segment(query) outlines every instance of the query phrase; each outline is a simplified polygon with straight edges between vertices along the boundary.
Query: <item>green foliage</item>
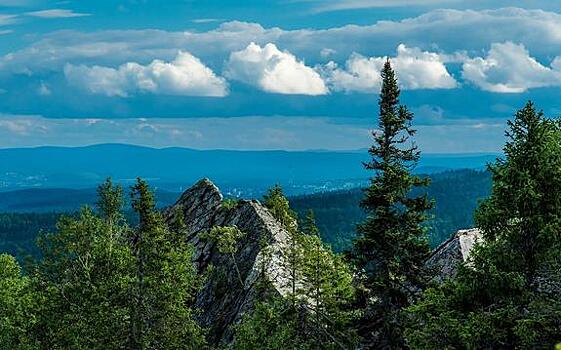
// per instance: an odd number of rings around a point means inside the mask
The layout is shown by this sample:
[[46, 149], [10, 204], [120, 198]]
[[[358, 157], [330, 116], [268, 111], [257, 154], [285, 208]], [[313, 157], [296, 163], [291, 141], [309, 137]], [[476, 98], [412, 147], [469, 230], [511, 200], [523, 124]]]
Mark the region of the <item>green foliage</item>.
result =
[[110, 227], [107, 221], [98, 216], [90, 208], [85, 208], [75, 217], [63, 217], [57, 225], [57, 232], [44, 234], [39, 242], [43, 258], [33, 267], [34, 284], [43, 303], [38, 312], [39, 322], [36, 332], [42, 345], [48, 348], [103, 349], [118, 349], [126, 344], [128, 326], [127, 315], [128, 285], [132, 260], [132, 255], [123, 238], [127, 228], [123, 227], [116, 230]]
[[37, 306], [37, 297], [30, 285], [30, 281], [28, 277], [22, 276], [21, 269], [14, 257], [6, 254], [0, 254], [0, 350], [31, 349], [36, 349], [37, 345], [31, 335], [30, 331], [36, 321], [34, 316], [34, 312]]
[[267, 302], [258, 303], [253, 313], [245, 316], [241, 323], [235, 326], [235, 340], [229, 347], [230, 349], [239, 350], [259, 349], [264, 350], [274, 350], [278, 349], [297, 350], [315, 349], [313, 341], [304, 338], [299, 330], [302, 326], [297, 322], [297, 318], [290, 314], [292, 309], [286, 302], [280, 298], [275, 298]]
[[116, 224], [118, 221], [123, 219], [123, 209], [124, 205], [123, 194], [123, 188], [119, 185], [114, 185], [111, 178], [107, 178], [105, 182], [97, 188], [98, 198], [97, 206], [101, 216], [111, 224]]
[[222, 201], [222, 207], [228, 210], [230, 210], [236, 208], [240, 201], [236, 198], [227, 198]]
[[309, 211], [303, 224], [302, 246], [304, 254], [302, 267], [303, 283], [302, 294], [310, 313], [309, 328], [310, 335], [316, 348], [321, 348], [327, 343], [336, 348], [341, 345], [345, 348], [349, 348], [355, 345], [356, 338], [354, 332], [350, 328], [350, 323], [355, 315], [347, 308], [354, 299], [354, 291], [352, 275], [348, 265], [344, 261], [322, 242], [319, 236], [319, 231], [315, 223], [313, 211]]
[[281, 186], [277, 184], [272, 188], [263, 196], [264, 204], [269, 210], [273, 216], [287, 231], [292, 232], [297, 231], [297, 215], [290, 207], [289, 201], [284, 194]]
[[425, 194], [414, 197], [409, 194], [413, 188], [426, 186], [429, 180], [410, 174], [410, 169], [417, 164], [420, 154], [415, 145], [409, 145], [410, 139], [416, 132], [411, 127], [413, 115], [405, 106], [399, 104], [399, 90], [394, 72], [388, 59], [381, 73], [383, 79], [379, 103], [380, 109], [378, 131], [373, 132], [374, 144], [369, 151], [372, 158], [370, 162], [365, 164], [366, 169], [373, 172], [369, 187], [361, 204], [368, 214], [366, 220], [358, 226], [358, 236], [354, 244], [353, 257], [360, 271], [365, 293], [364, 297], [366, 310], [361, 331], [372, 347], [391, 348], [403, 348], [403, 341], [401, 319], [401, 312], [416, 296], [416, 291], [426, 283], [427, 277], [423, 271], [424, 263], [430, 252], [424, 224], [428, 217], [426, 212], [433, 207]]
[[[350, 325], [353, 314], [347, 309], [354, 297], [354, 289], [352, 285], [352, 275], [347, 264], [322, 243], [313, 216], [310, 212], [302, 226], [304, 232], [297, 231], [295, 226], [288, 226], [294, 231], [288, 231], [289, 239], [285, 254], [284, 268], [287, 272], [287, 295], [283, 298], [277, 296], [265, 295], [263, 301], [259, 303], [253, 313], [246, 315], [241, 323], [235, 327], [235, 340], [231, 347], [235, 349], [342, 349], [353, 348], [356, 343], [356, 337]], [[282, 203], [277, 207], [276, 215], [281, 218], [295, 220], [281, 190], [275, 190], [275, 203]], [[262, 263], [265, 272], [267, 263], [265, 254]]]
[[208, 232], [202, 235], [201, 234], [201, 239], [207, 239], [212, 241], [217, 244], [217, 248], [221, 254], [234, 254], [237, 252], [238, 244], [239, 240], [243, 238], [246, 235], [235, 226], [227, 226], [225, 227], [214, 227]]
[[4, 252], [16, 256], [31, 254], [38, 255], [38, 250], [35, 241], [39, 233], [43, 231], [51, 231], [56, 228], [56, 224], [61, 214], [57, 213], [0, 213], [0, 252]]
[[201, 239], [209, 240], [215, 243], [219, 252], [222, 254], [226, 254], [230, 256], [235, 267], [240, 284], [243, 288], [244, 284], [235, 256], [238, 249], [238, 242], [246, 235], [235, 226], [230, 227], [214, 227], [208, 232], [201, 235]]
[[455, 279], [426, 292], [422, 300], [409, 310], [412, 322], [407, 332], [408, 343], [414, 348], [514, 348], [551, 349], [561, 338], [561, 302], [558, 297], [561, 290], [561, 258], [558, 253], [561, 246], [561, 199], [558, 194], [561, 190], [561, 128], [559, 124], [545, 118], [530, 102], [509, 122], [508, 139], [505, 148], [505, 159], [498, 160], [490, 169], [493, 176], [492, 194], [478, 209], [476, 218], [485, 238], [485, 243], [476, 248], [469, 265], [461, 267]]
[[168, 349], [195, 349], [204, 345], [204, 334], [193, 318], [193, 311], [190, 306], [196, 292], [201, 287], [201, 282], [192, 263], [192, 250], [180, 240], [170, 240], [171, 233], [167, 228], [160, 213], [156, 211], [154, 196], [145, 181], [139, 179], [132, 189], [132, 207], [139, 216], [139, 226], [131, 235], [134, 272], [130, 289], [131, 303], [129, 307], [131, 323], [130, 327], [129, 348], [136, 349], [151, 349], [155, 348]]
[[[435, 202], [435, 206], [429, 213], [430, 218], [425, 224], [428, 234], [431, 247], [436, 247], [446, 240], [459, 229], [474, 227], [473, 212], [477, 207], [480, 200], [485, 198], [490, 194], [491, 186], [491, 177], [489, 172], [465, 169], [432, 174], [430, 176], [431, 181], [429, 186], [425, 188], [416, 188], [412, 190], [411, 196], [417, 196], [425, 194]], [[356, 235], [356, 225], [366, 219], [366, 213], [358, 206], [364, 196], [364, 190], [360, 188], [355, 189], [304, 195], [290, 198], [290, 203], [300, 217], [304, 217], [308, 209], [312, 209], [315, 213], [323, 242], [328, 244], [337, 252], [342, 252], [348, 250], [352, 247], [352, 242]]]
[[133, 189], [132, 207], [139, 215], [139, 227], [131, 228], [124, 222], [122, 211], [122, 190], [108, 180], [99, 187], [99, 214], [86, 207], [75, 215], [62, 217], [58, 222], [56, 231], [43, 234], [38, 242], [42, 258], [28, 263], [26, 276], [22, 276], [14, 258], [0, 254], [0, 349], [198, 349], [205, 346], [204, 332], [194, 320], [193, 299], [202, 282], [192, 263], [192, 249], [174, 237], [155, 208], [153, 195], [146, 183], [140, 179]]

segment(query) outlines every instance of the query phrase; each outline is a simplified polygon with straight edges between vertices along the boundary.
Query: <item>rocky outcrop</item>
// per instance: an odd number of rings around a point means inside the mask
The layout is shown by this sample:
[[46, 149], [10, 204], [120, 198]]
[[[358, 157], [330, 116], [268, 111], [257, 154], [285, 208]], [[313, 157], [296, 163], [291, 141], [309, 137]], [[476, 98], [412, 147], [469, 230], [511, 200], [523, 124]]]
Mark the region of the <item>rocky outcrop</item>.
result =
[[482, 235], [480, 230], [476, 228], [471, 229], [460, 230], [448, 240], [443, 243], [432, 252], [426, 264], [437, 273], [437, 279], [441, 281], [455, 276], [458, 269], [458, 264], [465, 262], [467, 262], [473, 247], [476, 243], [482, 239]]
[[[176, 226], [180, 215], [185, 225], [181, 230], [187, 241], [194, 246], [194, 262], [199, 272], [206, 275], [205, 285], [197, 295], [195, 305], [200, 311], [199, 320], [201, 324], [209, 329], [209, 340], [212, 345], [231, 342], [233, 335], [232, 326], [241, 320], [244, 314], [252, 310], [256, 302], [262, 297], [261, 293], [271, 293], [283, 296], [288, 293], [289, 285], [284, 252], [288, 251], [288, 233], [262, 204], [255, 200], [248, 201], [242, 200], [226, 205], [218, 188], [209, 179], [203, 179], [181, 195], [178, 201], [171, 207], [164, 211], [166, 222], [171, 226]], [[479, 229], [459, 230], [455, 235], [435, 249], [426, 264], [436, 271], [441, 281], [456, 275], [458, 263], [466, 262], [475, 243], [482, 238]], [[235, 255], [220, 253], [216, 243], [203, 237], [214, 227], [231, 227], [236, 226], [245, 235], [238, 240]], [[260, 282], [265, 279], [269, 282], [265, 289]]]
[[[198, 294], [196, 300], [196, 307], [202, 311], [198, 318], [201, 324], [209, 329], [209, 341], [214, 344], [229, 342], [232, 338], [231, 326], [240, 320], [244, 313], [252, 309], [260, 293], [276, 293], [283, 296], [287, 290], [287, 275], [283, 269], [288, 238], [286, 230], [275, 220], [267, 209], [257, 201], [240, 201], [231, 205], [224, 205], [223, 198], [218, 188], [209, 179], [203, 179], [185, 192], [173, 206], [167, 209], [164, 213], [167, 222], [171, 225], [177, 222], [178, 215], [182, 216], [186, 227], [182, 230], [188, 242], [195, 247], [195, 263], [200, 273], [206, 274], [207, 278], [204, 287]], [[215, 242], [203, 239], [204, 233], [217, 226], [235, 226], [245, 234], [237, 243], [237, 250], [233, 257], [228, 254], [221, 254]], [[260, 286], [259, 281], [266, 278], [269, 282], [266, 292]]]

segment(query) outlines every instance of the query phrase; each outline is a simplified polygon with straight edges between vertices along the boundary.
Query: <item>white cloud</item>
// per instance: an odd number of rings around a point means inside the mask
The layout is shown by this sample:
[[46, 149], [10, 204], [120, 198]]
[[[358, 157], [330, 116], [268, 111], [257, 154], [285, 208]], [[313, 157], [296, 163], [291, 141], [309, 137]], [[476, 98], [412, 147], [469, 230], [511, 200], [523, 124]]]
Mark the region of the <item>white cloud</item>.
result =
[[[104, 143], [123, 143], [157, 147], [184, 147], [202, 149], [275, 150], [304, 150], [315, 149], [348, 150], [365, 148], [371, 144], [371, 123], [363, 119], [357, 120], [310, 117], [262, 116], [227, 118], [160, 118], [140, 119], [136, 118], [114, 119], [84, 119], [46, 118], [30, 115], [0, 115], [0, 148], [13, 147], [32, 147], [48, 145], [67, 146], [80, 146]], [[453, 153], [498, 152], [503, 145], [504, 121], [469, 119], [457, 124], [421, 125], [417, 126], [419, 133], [417, 139], [420, 147], [427, 153]], [[233, 136], [225, 138], [225, 133]]]
[[238, 51], [231, 53], [225, 72], [225, 74], [228, 78], [236, 80], [252, 85], [256, 86], [265, 91], [270, 92], [284, 94], [323, 95], [329, 92], [323, 80], [317, 71], [298, 60], [294, 55], [287, 51], [282, 52], [274, 44], [269, 43], [262, 47], [254, 43], [250, 43], [244, 50]]
[[[402, 88], [411, 90], [418, 89], [448, 89], [457, 87], [457, 82], [446, 69], [443, 57], [436, 53], [422, 51], [417, 48], [410, 48], [400, 43], [397, 49], [397, 56], [390, 59], [398, 77], [399, 82]], [[380, 71], [388, 57], [375, 57], [367, 58], [354, 53], [346, 62], [345, 69], [340, 69], [333, 61], [327, 65], [324, 73], [335, 91], [378, 91], [381, 84]]]
[[330, 1], [322, 1], [321, 4], [314, 8], [314, 12], [323, 12], [358, 9], [373, 8], [400, 7], [422, 6], [445, 5], [464, 2], [461, 0], [418, 0], [414, 1], [408, 0], [334, 0]]
[[320, 56], [323, 58], [327, 58], [327, 57], [331, 56], [336, 53], [336, 50], [328, 48], [323, 48], [320, 52]]
[[544, 66], [531, 56], [527, 49], [523, 45], [510, 42], [492, 44], [490, 49], [485, 58], [479, 57], [467, 60], [463, 65], [463, 69], [462, 74], [465, 79], [484, 90], [499, 93], [520, 93], [532, 88], [557, 86], [561, 86], [561, 57], [558, 57], [552, 62], [551, 67]]
[[6, 25], [13, 24], [16, 20], [17, 16], [13, 15], [4, 15], [0, 14], [0, 26], [4, 26]]
[[45, 82], [41, 82], [37, 90], [37, 93], [41, 96], [49, 96], [53, 93], [52, 92], [50, 88]]
[[138, 92], [147, 92], [158, 94], [192, 96], [205, 96], [222, 97], [228, 94], [227, 82], [222, 78], [217, 76], [211, 69], [207, 67], [197, 58], [187, 52], [179, 52], [173, 62], [165, 62], [157, 59], [145, 66], [134, 62], [130, 62], [122, 65], [116, 69], [107, 67], [97, 66], [88, 67], [83, 65], [78, 66], [67, 64], [64, 70], [66, 78], [70, 84], [82, 87], [94, 94], [103, 94], [109, 96], [116, 96], [125, 97]]
[[287, 50], [297, 57], [304, 58], [309, 65], [315, 65], [325, 61], [321, 54], [323, 48], [334, 50], [329, 58], [342, 64], [354, 51], [367, 57], [388, 55], [394, 51], [397, 44], [402, 43], [410, 47], [418, 47], [423, 50], [453, 53], [463, 49], [472, 55], [495, 42], [502, 42], [515, 39], [540, 58], [552, 57], [561, 53], [561, 14], [539, 10], [529, 10], [513, 8], [495, 10], [435, 10], [419, 16], [396, 21], [380, 21], [372, 25], [359, 26], [353, 25], [327, 29], [306, 29], [286, 30], [279, 28], [264, 28], [259, 24], [234, 21], [221, 24], [218, 28], [207, 31], [170, 32], [161, 30], [121, 30], [86, 32], [74, 31], [59, 31], [43, 35], [39, 40], [28, 46], [0, 57], [0, 75], [28, 72], [60, 71], [66, 63], [109, 66], [115, 66], [131, 61], [147, 64], [156, 57], [166, 60], [172, 60], [179, 48], [203, 59], [212, 67], [219, 67], [228, 57], [231, 52], [245, 49], [249, 43], [254, 42], [262, 46], [270, 42]]
[[196, 19], [193, 19], [192, 22], [196, 24], [204, 24], [218, 22], [224, 21], [222, 19], [214, 18], [200, 18]]
[[49, 19], [60, 18], [69, 18], [89, 16], [92, 14], [82, 13], [77, 13], [67, 9], [50, 9], [48, 10], [43, 10], [39, 11], [27, 12], [26, 15], [34, 17]]

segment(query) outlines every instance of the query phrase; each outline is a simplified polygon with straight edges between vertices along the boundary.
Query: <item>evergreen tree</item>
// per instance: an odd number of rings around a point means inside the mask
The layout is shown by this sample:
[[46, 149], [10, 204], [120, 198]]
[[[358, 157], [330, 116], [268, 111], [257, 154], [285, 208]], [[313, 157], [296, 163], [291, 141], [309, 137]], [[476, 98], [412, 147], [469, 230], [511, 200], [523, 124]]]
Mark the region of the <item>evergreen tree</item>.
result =
[[298, 317], [296, 308], [301, 295], [302, 269], [303, 258], [302, 241], [301, 232], [298, 231], [297, 219], [297, 215], [290, 207], [289, 201], [284, 194], [281, 186], [277, 184], [264, 196], [264, 204], [279, 223], [284, 227], [288, 234], [288, 245], [286, 248], [285, 257], [283, 266], [287, 274], [286, 278], [290, 292], [289, 298], [291, 301], [293, 309], [292, 312], [293, 317]]
[[[285, 249], [286, 262], [283, 267], [288, 273], [287, 277], [289, 294], [284, 298], [276, 295], [262, 294], [262, 299], [251, 314], [246, 315], [240, 324], [235, 326], [235, 339], [230, 348], [237, 349], [347, 349], [355, 346], [355, 336], [348, 326], [352, 315], [346, 308], [353, 296], [352, 275], [347, 265], [328, 248], [324, 246], [319, 237], [319, 232], [311, 214], [303, 224], [303, 232], [298, 231], [295, 214], [291, 211], [288, 201], [279, 186], [275, 186], [265, 198], [266, 205], [276, 218], [284, 224], [289, 236], [289, 241]], [[261, 270], [265, 271], [266, 267], [261, 264]]]
[[201, 286], [201, 280], [196, 274], [192, 261], [192, 250], [184, 243], [170, 239], [173, 235], [167, 228], [161, 215], [156, 209], [153, 193], [145, 181], [138, 179], [131, 192], [133, 210], [139, 215], [139, 225], [134, 231], [132, 238], [135, 272], [131, 291], [132, 301], [130, 305], [131, 327], [129, 342], [129, 349], [197, 349], [204, 346], [204, 334], [201, 328], [193, 319], [194, 313], [191, 305], [196, 292]]
[[126, 234], [126, 227], [115, 228], [88, 208], [83, 208], [77, 217], [63, 217], [57, 225], [58, 231], [44, 235], [39, 242], [43, 258], [32, 269], [32, 280], [37, 293], [42, 301], [38, 309], [39, 321], [33, 332], [40, 342], [43, 349], [120, 349], [126, 346], [128, 325], [127, 308], [127, 292], [132, 263], [132, 255], [124, 238]]
[[323, 244], [319, 235], [319, 230], [316, 225], [313, 211], [310, 210], [302, 226], [304, 235], [303, 240], [304, 261], [303, 268], [303, 294], [308, 302], [310, 336], [316, 349], [322, 349], [328, 344], [341, 348], [351, 348], [355, 345], [356, 338], [350, 326], [350, 322], [353, 315], [349, 310], [349, 306], [354, 296], [354, 289], [352, 285], [352, 275], [347, 264], [328, 247]]
[[123, 188], [119, 185], [114, 185], [111, 178], [107, 178], [97, 189], [98, 200], [97, 205], [99, 211], [102, 218], [106, 220], [110, 226], [118, 224], [123, 218], [123, 209], [124, 205], [123, 194]]
[[558, 123], [548, 119], [529, 102], [524, 108], [516, 113], [514, 120], [508, 122], [507, 141], [504, 151], [506, 156], [490, 167], [493, 177], [492, 195], [482, 203], [476, 214], [476, 220], [484, 236], [484, 242], [475, 248], [469, 264], [461, 266], [456, 278], [439, 287], [428, 290], [422, 300], [409, 310], [412, 322], [407, 332], [408, 343], [414, 348], [507, 348], [552, 349], [561, 339], [561, 255], [561, 196], [561, 127]]
[[[430, 252], [423, 223], [427, 218], [426, 211], [433, 207], [425, 195], [414, 197], [409, 194], [413, 188], [427, 186], [428, 180], [411, 174], [411, 170], [418, 162], [420, 153], [415, 145], [409, 142], [415, 131], [411, 126], [413, 115], [405, 106], [399, 104], [400, 92], [394, 72], [388, 59], [381, 72], [382, 82], [379, 104], [379, 118], [378, 131], [373, 131], [374, 145], [368, 150], [372, 158], [370, 162], [365, 164], [366, 169], [373, 172], [369, 187], [361, 204], [368, 214], [366, 221], [358, 226], [358, 237], [354, 244], [354, 256], [357, 266], [364, 277], [363, 281], [366, 292], [366, 308], [365, 317], [361, 325], [361, 331], [367, 338], [371, 338], [372, 347], [391, 348], [403, 348], [402, 328], [399, 314], [415, 297], [418, 290], [424, 286], [426, 277], [423, 271], [424, 262]], [[372, 338], [374, 331], [377, 335]]]
[[[58, 223], [56, 232], [46, 234], [39, 240], [42, 256], [39, 261], [30, 265], [30, 283], [37, 300], [35, 311], [36, 321], [31, 324], [30, 338], [43, 349], [195, 349], [204, 346], [204, 333], [192, 317], [194, 313], [190, 306], [200, 285], [200, 280], [191, 262], [192, 250], [168, 230], [161, 216], [155, 209], [153, 196], [146, 183], [140, 180], [133, 189], [133, 207], [140, 216], [140, 226], [133, 230], [124, 222], [121, 210], [121, 189], [107, 180], [99, 189], [98, 214], [86, 207], [75, 217], [63, 217]], [[34, 315], [30, 314], [30, 321], [34, 320]]]
[[6, 254], [0, 254], [0, 350], [26, 350], [37, 349], [38, 345], [34, 340], [32, 330], [33, 326], [36, 321], [36, 310], [38, 306], [38, 299], [32, 289], [29, 277], [23, 276], [19, 265], [15, 258]]

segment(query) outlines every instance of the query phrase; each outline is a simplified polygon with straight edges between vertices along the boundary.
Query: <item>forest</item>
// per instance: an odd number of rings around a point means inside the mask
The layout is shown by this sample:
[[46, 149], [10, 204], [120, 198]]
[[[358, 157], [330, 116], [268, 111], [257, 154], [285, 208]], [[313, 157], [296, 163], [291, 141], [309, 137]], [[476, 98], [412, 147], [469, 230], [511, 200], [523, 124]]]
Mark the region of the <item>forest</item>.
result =
[[[266, 276], [266, 264], [280, 259], [287, 276], [284, 296], [269, 292], [273, 280], [259, 278], [254, 308], [229, 328], [230, 341], [213, 342], [209, 330], [198, 321], [199, 310], [195, 300], [206, 282], [221, 274], [238, 276], [215, 293], [226, 293], [228, 289], [247, 288], [240, 275], [240, 243], [246, 234], [236, 226], [216, 226], [200, 235], [200, 240], [216, 246], [223, 259], [237, 270], [230, 274], [215, 266], [205, 274], [196, 273], [197, 253], [182, 233], [189, 224], [180, 212], [167, 222], [148, 183], [140, 178], [129, 190], [130, 200], [124, 201], [125, 190], [109, 178], [99, 186], [97, 204], [72, 215], [37, 214], [2, 216], [0, 224], [12, 235], [17, 226], [26, 245], [37, 234], [36, 254], [19, 260], [11, 254], [0, 254], [0, 349], [552, 349], [561, 348], [561, 122], [546, 117], [531, 101], [525, 104], [507, 124], [504, 156], [489, 166], [487, 172], [466, 171], [443, 173], [431, 179], [413, 172], [421, 154], [415, 143], [414, 115], [401, 101], [397, 78], [388, 59], [383, 67], [378, 120], [365, 169], [372, 175], [367, 189], [287, 199], [279, 185], [271, 188], [261, 201], [286, 234], [286, 244], [281, 259], [264, 245], [261, 258], [264, 267], [255, 274]], [[457, 274], [441, 282], [425, 263], [434, 246], [465, 225], [480, 228], [484, 239], [475, 246], [468, 261], [459, 265]], [[224, 213], [239, 204], [231, 199], [222, 201]], [[4, 242], [0, 247], [13, 253], [13, 247]]]
[[[473, 227], [473, 214], [478, 202], [489, 195], [491, 187], [490, 172], [463, 169], [427, 175], [431, 178], [431, 184], [421, 191], [436, 203], [430, 214], [431, 218], [426, 222], [430, 245], [434, 248], [447, 239], [459, 229]], [[365, 218], [365, 213], [359, 205], [364, 193], [364, 189], [356, 188], [351, 190], [324, 192], [299, 196], [289, 197], [291, 206], [300, 218], [304, 218], [309, 209], [314, 212], [322, 240], [337, 252], [341, 253], [351, 248], [355, 233], [356, 225]], [[34, 213], [10, 212], [0, 213], [0, 251], [21, 257], [27, 254], [35, 255], [39, 253], [35, 241], [41, 231], [51, 231], [55, 229], [57, 221], [61, 215], [74, 215], [70, 212], [50, 212]], [[124, 214], [129, 223], [133, 224], [137, 221], [131, 210], [125, 209]], [[160, 206], [174, 202], [169, 193], [163, 192], [166, 196]], [[161, 200], [161, 194], [156, 193], [157, 198]]]

